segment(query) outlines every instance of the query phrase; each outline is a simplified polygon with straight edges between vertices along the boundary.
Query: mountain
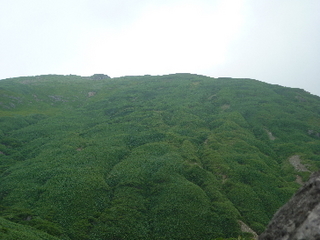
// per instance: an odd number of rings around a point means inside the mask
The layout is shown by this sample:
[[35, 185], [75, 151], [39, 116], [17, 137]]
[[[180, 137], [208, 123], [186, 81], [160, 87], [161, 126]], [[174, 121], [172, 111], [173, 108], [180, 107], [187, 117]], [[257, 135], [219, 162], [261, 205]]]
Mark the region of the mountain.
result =
[[273, 85], [250, 79], [214, 78], [189, 74], [179, 74], [160, 76], [130, 76], [110, 79], [107, 75], [99, 74], [90, 77], [49, 75], [0, 80], [0, 236], [4, 239], [14, 239], [11, 235], [19, 229], [21, 234], [35, 234], [40, 231], [55, 238], [62, 239], [202, 239], [249, 237], [250, 233], [241, 232], [241, 228], [244, 224], [259, 234], [264, 230], [273, 215], [320, 166], [320, 98], [302, 90]]

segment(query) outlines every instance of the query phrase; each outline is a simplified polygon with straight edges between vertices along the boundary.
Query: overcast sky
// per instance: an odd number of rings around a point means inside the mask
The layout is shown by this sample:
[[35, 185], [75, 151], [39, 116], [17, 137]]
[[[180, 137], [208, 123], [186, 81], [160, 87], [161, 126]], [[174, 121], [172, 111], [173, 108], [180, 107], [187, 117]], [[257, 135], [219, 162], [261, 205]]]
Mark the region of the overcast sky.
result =
[[320, 96], [320, 0], [9, 0], [0, 0], [0, 31], [1, 35], [0, 54], [0, 79], [21, 76], [48, 74], [72, 74], [86, 76], [101, 73], [114, 77], [129, 75], [160, 75], [174, 73], [193, 73], [215, 77], [224, 76], [250, 78], [284, 86], [301, 88]]

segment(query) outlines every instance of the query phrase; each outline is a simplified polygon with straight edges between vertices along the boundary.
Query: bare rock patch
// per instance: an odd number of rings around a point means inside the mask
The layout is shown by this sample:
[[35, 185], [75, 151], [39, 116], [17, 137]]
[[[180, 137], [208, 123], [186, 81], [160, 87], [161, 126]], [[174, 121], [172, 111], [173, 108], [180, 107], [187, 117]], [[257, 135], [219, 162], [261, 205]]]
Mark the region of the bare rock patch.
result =
[[309, 172], [311, 171], [307, 169], [305, 165], [301, 163], [301, 160], [299, 155], [294, 155], [289, 158], [289, 160], [290, 164], [294, 167], [296, 171], [301, 172]]

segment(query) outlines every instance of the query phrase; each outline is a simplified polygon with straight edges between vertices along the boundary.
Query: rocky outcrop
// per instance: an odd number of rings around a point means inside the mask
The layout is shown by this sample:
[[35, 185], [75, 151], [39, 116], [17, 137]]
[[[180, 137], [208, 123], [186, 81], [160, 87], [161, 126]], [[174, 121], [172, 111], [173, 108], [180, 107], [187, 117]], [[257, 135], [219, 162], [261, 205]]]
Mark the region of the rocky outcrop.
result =
[[299, 155], [294, 155], [289, 158], [289, 160], [290, 164], [294, 167], [296, 171], [301, 172], [312, 172], [305, 167], [307, 166], [303, 164], [302, 165], [301, 160]]
[[111, 78], [107, 75], [103, 74], [95, 74], [90, 77], [92, 80], [97, 80], [107, 79]]
[[313, 174], [300, 190], [281, 208], [277, 212], [269, 224], [265, 232], [259, 236], [259, 240], [316, 240], [320, 239], [320, 171]]

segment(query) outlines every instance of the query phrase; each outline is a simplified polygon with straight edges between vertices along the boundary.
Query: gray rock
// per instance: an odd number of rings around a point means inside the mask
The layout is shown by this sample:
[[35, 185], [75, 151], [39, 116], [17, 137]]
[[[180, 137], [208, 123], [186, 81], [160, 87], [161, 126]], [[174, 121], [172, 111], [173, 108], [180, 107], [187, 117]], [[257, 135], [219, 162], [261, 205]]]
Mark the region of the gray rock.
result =
[[259, 240], [320, 240], [320, 170], [311, 176], [308, 182], [307, 181], [292, 198], [281, 208], [277, 212], [269, 224], [265, 232], [259, 236]]

